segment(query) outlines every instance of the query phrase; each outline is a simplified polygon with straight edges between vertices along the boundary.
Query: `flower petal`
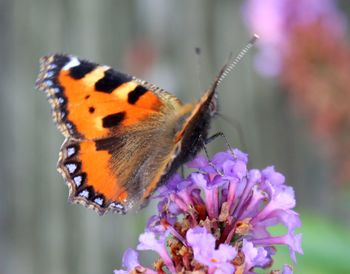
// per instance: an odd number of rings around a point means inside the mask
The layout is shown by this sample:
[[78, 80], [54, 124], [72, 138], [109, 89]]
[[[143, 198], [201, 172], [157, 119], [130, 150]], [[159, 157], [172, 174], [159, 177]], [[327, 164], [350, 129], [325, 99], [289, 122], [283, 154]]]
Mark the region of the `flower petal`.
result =
[[264, 179], [268, 181], [274, 185], [276, 185], [283, 184], [285, 181], [285, 177], [280, 173], [275, 171], [275, 170], [274, 166], [270, 166], [262, 170], [262, 174], [264, 178]]
[[137, 252], [133, 249], [132, 248], [128, 248], [124, 253], [122, 261], [123, 266], [129, 270], [133, 269], [134, 268], [139, 265], [140, 265], [139, 261], [139, 257]]

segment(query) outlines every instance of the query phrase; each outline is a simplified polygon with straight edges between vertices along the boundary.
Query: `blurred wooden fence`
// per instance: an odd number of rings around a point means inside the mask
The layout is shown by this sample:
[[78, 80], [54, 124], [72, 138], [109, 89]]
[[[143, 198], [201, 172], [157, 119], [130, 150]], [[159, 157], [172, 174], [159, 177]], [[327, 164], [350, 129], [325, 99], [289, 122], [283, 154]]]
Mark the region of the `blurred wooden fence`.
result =
[[[38, 67], [38, 59], [43, 55], [54, 52], [66, 52], [125, 70], [125, 53], [138, 41], [150, 40], [157, 55], [148, 74], [152, 81], [174, 92], [186, 102], [200, 97], [202, 91], [198, 86], [194, 48], [198, 46], [202, 48], [200, 79], [202, 89], [209, 85], [230, 51], [237, 52], [250, 37], [242, 23], [239, 1], [212, 1], [208, 0], [184, 1], [141, 0], [137, 1], [105, 0], [98, 1], [88, 0], [65, 1], [45, 0], [1, 0], [0, 5], [0, 101], [1, 154], [0, 177], [0, 274], [44, 274], [79, 273], [86, 274], [109, 273], [120, 264], [123, 251], [129, 246], [136, 247], [138, 233], [142, 231], [146, 219], [154, 210], [150, 208], [139, 213], [126, 216], [109, 215], [102, 218], [80, 206], [73, 206], [66, 203], [67, 189], [55, 169], [58, 152], [63, 138], [52, 123], [45, 96], [33, 89]], [[330, 213], [345, 214], [339, 210], [341, 202], [336, 194], [326, 168], [319, 159], [318, 151], [305, 132], [302, 122], [292, 117], [288, 103], [276, 85], [271, 80], [259, 78], [253, 71], [253, 51], [224, 83], [220, 91], [221, 113], [239, 122], [242, 128], [252, 164], [258, 168], [273, 164], [287, 176], [287, 181], [296, 187], [298, 201], [304, 207], [318, 208]], [[217, 117], [212, 130], [224, 130], [234, 146], [241, 146], [235, 127]], [[224, 144], [218, 140], [211, 150], [224, 148]]]

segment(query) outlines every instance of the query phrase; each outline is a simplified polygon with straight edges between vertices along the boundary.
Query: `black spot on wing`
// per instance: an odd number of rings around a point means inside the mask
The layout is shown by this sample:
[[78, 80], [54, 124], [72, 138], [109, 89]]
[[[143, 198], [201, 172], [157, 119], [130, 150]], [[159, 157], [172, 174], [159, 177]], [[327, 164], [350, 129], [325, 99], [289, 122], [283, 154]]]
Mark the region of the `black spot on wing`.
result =
[[148, 90], [145, 88], [139, 85], [135, 88], [135, 89], [128, 94], [128, 103], [133, 104], [134, 104], [138, 101], [141, 96], [145, 94]]
[[109, 128], [117, 126], [124, 120], [125, 116], [125, 112], [120, 112], [106, 116], [102, 119], [102, 124], [104, 128]]
[[118, 72], [112, 69], [105, 70], [104, 77], [97, 81], [95, 85], [95, 90], [101, 92], [110, 93], [115, 89], [121, 85], [132, 80], [132, 77], [128, 75]]
[[86, 61], [80, 61], [80, 64], [77, 66], [71, 68], [69, 72], [69, 75], [73, 78], [79, 80], [77, 79], [81, 79], [87, 74], [94, 70], [97, 66], [96, 64]]
[[114, 136], [112, 137], [96, 140], [95, 142], [95, 146], [97, 151], [105, 150], [109, 152], [111, 154], [115, 153], [116, 151], [120, 151], [120, 150], [125, 144], [125, 139], [118, 137]]
[[90, 113], [94, 113], [95, 109], [94, 107], [89, 107], [89, 111]]
[[54, 59], [52, 63], [53, 64], [58, 67], [57, 68], [56, 70], [58, 71], [72, 59], [68, 56], [60, 54], [56, 54], [55, 56], [54, 54]]

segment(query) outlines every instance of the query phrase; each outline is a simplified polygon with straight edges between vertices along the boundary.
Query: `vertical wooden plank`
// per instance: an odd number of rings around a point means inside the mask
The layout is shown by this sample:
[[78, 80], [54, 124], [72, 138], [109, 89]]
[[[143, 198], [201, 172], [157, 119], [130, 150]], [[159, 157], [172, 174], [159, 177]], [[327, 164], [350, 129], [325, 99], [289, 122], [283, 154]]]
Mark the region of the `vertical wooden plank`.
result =
[[1, 190], [0, 197], [0, 273], [10, 273], [14, 260], [12, 255], [14, 251], [13, 240], [15, 236], [13, 229], [12, 211], [14, 204], [14, 186], [13, 188], [14, 179], [13, 175], [16, 169], [14, 162], [14, 151], [13, 132], [10, 127], [12, 119], [9, 117], [11, 110], [11, 97], [7, 91], [10, 86], [9, 78], [12, 68], [13, 51], [11, 51], [13, 43], [13, 28], [12, 24], [13, 16], [13, 2], [7, 1], [0, 1], [0, 32], [1, 36], [0, 43], [0, 60], [1, 64], [0, 69], [0, 138], [0, 186]]

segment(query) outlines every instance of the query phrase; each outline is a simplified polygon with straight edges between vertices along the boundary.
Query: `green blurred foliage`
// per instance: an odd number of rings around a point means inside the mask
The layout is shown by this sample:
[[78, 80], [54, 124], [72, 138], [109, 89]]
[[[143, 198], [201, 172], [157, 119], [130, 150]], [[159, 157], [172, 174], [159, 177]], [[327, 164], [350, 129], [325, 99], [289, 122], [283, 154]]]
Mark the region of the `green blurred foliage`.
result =
[[[306, 211], [301, 211], [302, 227], [296, 231], [302, 234], [302, 244], [304, 255], [297, 255], [297, 264], [293, 265], [294, 273], [320, 274], [339, 273], [350, 273], [349, 251], [350, 237], [349, 228], [343, 223], [324, 216]], [[287, 247], [278, 247], [275, 259], [275, 267], [281, 267], [284, 263], [292, 264]], [[277, 236], [282, 232], [278, 228], [273, 231]]]

